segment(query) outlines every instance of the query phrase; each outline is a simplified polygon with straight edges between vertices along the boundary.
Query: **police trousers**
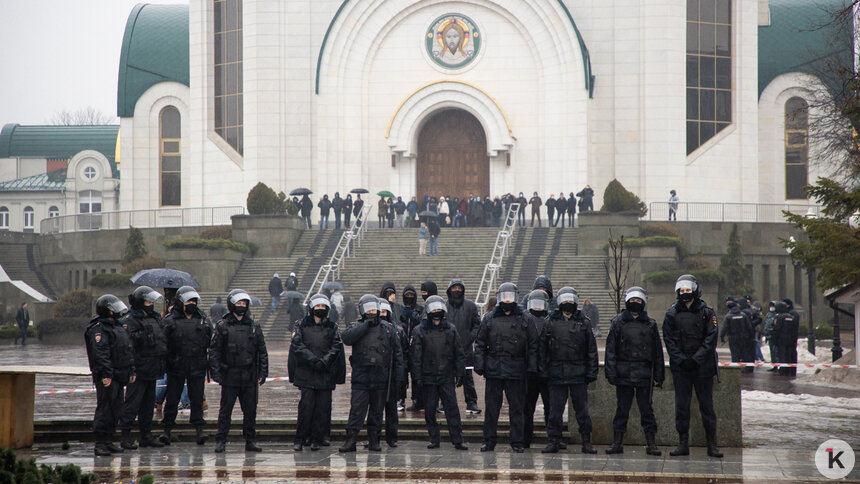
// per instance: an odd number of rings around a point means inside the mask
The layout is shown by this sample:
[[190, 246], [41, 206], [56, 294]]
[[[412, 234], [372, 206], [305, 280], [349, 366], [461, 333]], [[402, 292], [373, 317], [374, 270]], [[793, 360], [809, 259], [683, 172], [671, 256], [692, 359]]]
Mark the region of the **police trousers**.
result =
[[113, 379], [109, 387], [105, 387], [99, 379], [96, 383], [97, 406], [95, 410], [93, 422], [93, 430], [97, 441], [110, 441], [116, 429], [117, 423], [121, 415], [123, 405], [124, 389], [125, 384]]
[[550, 401], [548, 379], [530, 375], [526, 382], [526, 392], [524, 406], [524, 443], [526, 447], [530, 446], [533, 440], [534, 430], [534, 415], [538, 398], [540, 396], [543, 405], [544, 423], [546, 424], [549, 419]]
[[457, 403], [455, 386], [453, 380], [440, 384], [425, 384], [423, 389], [425, 398], [425, 421], [431, 443], [440, 443], [440, 431], [436, 416], [437, 405], [440, 398], [444, 409], [448, 428], [452, 443], [457, 444], [463, 442], [461, 417]]
[[310, 442], [321, 443], [328, 439], [328, 433], [331, 421], [332, 403], [332, 390], [324, 389], [300, 388], [300, 400], [298, 409], [297, 424], [295, 442], [299, 443]]
[[397, 390], [400, 386], [400, 382], [392, 382], [391, 387], [388, 392], [388, 398], [385, 403], [384, 410], [385, 434], [385, 439], [389, 444], [398, 440], [398, 436], [399, 416], [397, 408], [399, 399]]
[[164, 408], [164, 417], [162, 422], [165, 428], [171, 428], [174, 426], [178, 411], [178, 407], [186, 380], [187, 381], [189, 404], [190, 402], [190, 423], [196, 427], [204, 426], [203, 408], [205, 380], [205, 376], [193, 377], [186, 377], [172, 374], [168, 374], [167, 380], [166, 401]]
[[[549, 420], [547, 427], [547, 433], [550, 440], [561, 440], [563, 436], [563, 416], [566, 404], [569, 398], [574, 409], [580, 435], [592, 433], [592, 421], [588, 410], [587, 391], [587, 384], [583, 383], [582, 384], [560, 385], [549, 384], [550, 405]], [[572, 424], [570, 427], [572, 431]]]
[[477, 394], [472, 371], [467, 369], [465, 372], [463, 380], [463, 388], [464, 398], [467, 405], [472, 404], [477, 405]]
[[366, 416], [368, 433], [374, 433], [378, 435], [381, 430], [383, 411], [385, 403], [386, 391], [385, 387], [368, 389], [352, 386], [350, 408], [347, 425], [347, 430], [356, 433], [360, 432]]
[[617, 403], [616, 412], [612, 424], [614, 432], [626, 433], [630, 409], [635, 395], [640, 415], [641, 426], [646, 434], [654, 434], [657, 430], [657, 424], [652, 405], [651, 398], [652, 389], [647, 386], [643, 387], [639, 386], [617, 385], [616, 390]]
[[153, 415], [155, 402], [155, 397], [156, 381], [136, 379], [134, 382], [127, 385], [121, 416], [119, 420], [119, 428], [124, 431], [131, 429], [136, 417], [140, 431], [142, 435], [150, 433], [152, 428]]
[[695, 390], [704, 429], [708, 433], [714, 433], [716, 429], [716, 416], [713, 404], [713, 377], [701, 378], [687, 376], [679, 372], [673, 372], [673, 378], [675, 390], [675, 421], [676, 429], [679, 434], [688, 433], [690, 427], [691, 405], [692, 391]]
[[238, 398], [243, 415], [243, 435], [247, 442], [255, 439], [256, 433], [255, 427], [256, 423], [256, 414], [259, 391], [259, 386], [256, 384], [243, 386], [221, 386], [221, 396], [218, 420], [218, 429], [216, 435], [216, 441], [221, 442], [226, 442], [229, 431], [233, 409], [236, 401]]
[[497, 426], [502, 404], [503, 392], [507, 400], [509, 408], [510, 430], [510, 441], [512, 447], [524, 446], [524, 416], [525, 380], [486, 378], [485, 389], [485, 410], [483, 426], [483, 442], [491, 446], [495, 446], [497, 441]]

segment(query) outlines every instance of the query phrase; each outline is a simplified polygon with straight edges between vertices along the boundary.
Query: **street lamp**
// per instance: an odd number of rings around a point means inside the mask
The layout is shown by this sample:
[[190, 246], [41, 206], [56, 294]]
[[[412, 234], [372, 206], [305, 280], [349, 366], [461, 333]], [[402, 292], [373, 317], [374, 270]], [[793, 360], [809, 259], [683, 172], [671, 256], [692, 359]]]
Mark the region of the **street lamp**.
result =
[[[808, 351], [815, 356], [815, 341], [813, 317], [813, 303], [815, 279], [814, 270], [807, 268], [808, 284], [808, 299], [807, 303], [808, 329]], [[790, 248], [786, 248], [786, 252], [788, 253], [795, 268], [800, 266], [801, 262], [795, 259]], [[810, 213], [807, 213], [806, 218], [814, 218], [815, 216], [810, 209]], [[788, 238], [792, 245], [795, 243], [795, 238], [791, 236]]]

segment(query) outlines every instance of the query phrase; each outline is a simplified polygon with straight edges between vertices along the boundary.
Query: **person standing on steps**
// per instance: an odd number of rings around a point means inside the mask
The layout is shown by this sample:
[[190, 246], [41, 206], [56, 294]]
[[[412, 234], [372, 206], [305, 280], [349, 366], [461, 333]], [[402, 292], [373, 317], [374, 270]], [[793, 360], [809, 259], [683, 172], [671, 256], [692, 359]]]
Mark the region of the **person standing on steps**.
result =
[[561, 192], [559, 197], [556, 202], [555, 207], [557, 214], [556, 220], [554, 221], [553, 226], [558, 226], [560, 221], [560, 227], [564, 229], [565, 219], [565, 213], [568, 207], [568, 201], [563, 192]]
[[517, 221], [521, 228], [526, 228], [526, 215], [525, 217], [526, 206], [528, 202], [524, 195], [521, 191], [516, 199], [516, 203], [518, 204]]
[[[474, 302], [465, 298], [465, 283], [460, 279], [452, 279], [449, 283], [446, 292], [448, 298], [446, 304], [446, 319], [456, 329], [465, 358], [465, 366], [474, 367], [474, 344], [481, 322], [481, 318], [477, 307]], [[482, 410], [477, 405], [477, 394], [472, 374], [472, 370], [466, 369], [463, 375], [463, 391], [466, 404], [466, 412], [472, 414], [480, 414]]]
[[[524, 410], [524, 448], [530, 448], [534, 435], [534, 418], [538, 397], [540, 397], [544, 408], [544, 424], [549, 421], [550, 404], [548, 379], [538, 372], [527, 374]], [[539, 338], [548, 319], [549, 313], [548, 295], [544, 290], [536, 289], [527, 295], [526, 309], [534, 319], [537, 333]], [[539, 370], [540, 368], [540, 356], [539, 358]]]
[[412, 336], [416, 327], [420, 324], [424, 307], [417, 303], [417, 292], [413, 285], [406, 285], [402, 293], [403, 304], [401, 308], [401, 313], [400, 320], [407, 333], [406, 335], [407, 347], [403, 349], [404, 357], [407, 367], [407, 371], [410, 375], [412, 380], [411, 393], [412, 391], [411, 405], [404, 410], [408, 411], [422, 411], [424, 404], [422, 394], [422, 389], [414, 383], [420, 376], [416, 375], [411, 365], [411, 344]]
[[342, 205], [342, 211], [344, 219], [344, 229], [350, 230], [350, 222], [352, 214], [353, 207], [353, 203], [351, 194], [347, 194]]
[[438, 256], [438, 241], [441, 231], [440, 227], [435, 219], [431, 219], [428, 229], [429, 235], [430, 256]]
[[313, 207], [313, 203], [310, 199], [306, 193], [299, 202], [300, 212], [302, 217], [305, 221], [308, 229], [311, 229], [313, 225], [311, 219], [311, 214]]
[[386, 227], [387, 215], [387, 206], [386, 201], [384, 197], [380, 197], [377, 208], [378, 226], [381, 229]]
[[394, 203], [395, 217], [395, 228], [404, 228], [404, 215], [406, 211], [407, 206], [405, 202], [403, 202], [402, 197], [398, 196], [397, 198], [397, 202]]
[[542, 199], [538, 196], [538, 192], [534, 192], [533, 196], [528, 202], [531, 207], [531, 218], [530, 227], [534, 227], [535, 218], [537, 218], [539, 228], [541, 227], [541, 223], [540, 208], [542, 204]]
[[576, 196], [580, 197], [579, 206], [580, 204], [580, 212], [590, 211], [594, 211], [593, 202], [594, 192], [590, 185], [586, 185], [581, 191], [576, 194]]
[[548, 227], [555, 227], [555, 221], [554, 223], [555, 216], [556, 200], [554, 194], [550, 194], [550, 197], [546, 200], [545, 205], [547, 213], [548, 219]]
[[427, 243], [430, 237], [429, 230], [424, 222], [421, 222], [418, 230], [419, 252], [419, 256], [427, 256]]
[[328, 199], [328, 195], [324, 194], [322, 199], [318, 202], [317, 206], [320, 210], [320, 216], [319, 229], [328, 229], [329, 214], [332, 208], [332, 202]]
[[357, 226], [361, 226], [362, 221], [358, 219], [363, 208], [364, 202], [361, 198], [360, 194], [356, 194], [356, 198], [352, 206], [353, 214], [356, 219]]
[[677, 279], [675, 287], [676, 303], [666, 312], [663, 323], [663, 337], [666, 349], [669, 356], [675, 391], [675, 423], [679, 438], [679, 445], [670, 452], [671, 456], [689, 455], [690, 408], [693, 389], [695, 389], [707, 442], [707, 454], [712, 457], [724, 457], [716, 445], [717, 418], [713, 407], [713, 377], [718, 375], [716, 346], [718, 330], [718, 322], [714, 311], [701, 298], [701, 291], [694, 276], [685, 273]]
[[567, 211], [568, 217], [568, 226], [572, 229], [575, 225], [575, 215], [577, 207], [577, 200], [573, 192], [570, 192], [568, 199], [568, 207]]
[[617, 408], [613, 421], [614, 439], [612, 445], [606, 450], [607, 454], [623, 454], [623, 437], [626, 432], [630, 408], [635, 394], [640, 416], [641, 423], [646, 439], [646, 454], [660, 457], [661, 451], [656, 447], [655, 439], [657, 424], [652, 405], [652, 394], [654, 385], [661, 389], [665, 376], [663, 349], [656, 321], [648, 316], [646, 309], [647, 295], [644, 289], [635, 285], [625, 292], [625, 309], [612, 320], [606, 342], [605, 359], [605, 373], [610, 384], [616, 387]]
[[331, 207], [335, 220], [335, 229], [337, 230], [341, 229], [341, 221], [343, 214], [343, 210], [344, 200], [340, 196], [339, 192], [335, 192], [334, 196], [331, 202]]

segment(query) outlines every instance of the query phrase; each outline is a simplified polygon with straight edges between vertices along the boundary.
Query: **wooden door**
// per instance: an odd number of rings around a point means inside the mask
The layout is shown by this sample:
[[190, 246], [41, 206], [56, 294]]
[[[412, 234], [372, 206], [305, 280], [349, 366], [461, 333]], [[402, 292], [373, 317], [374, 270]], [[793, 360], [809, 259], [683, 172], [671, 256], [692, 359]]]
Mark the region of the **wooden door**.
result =
[[418, 200], [422, 200], [425, 195], [438, 197], [442, 195], [464, 198], [471, 193], [479, 197], [489, 196], [489, 160], [485, 133], [479, 121], [471, 114], [463, 110], [451, 109], [434, 114], [426, 123], [420, 133], [418, 141], [417, 176], [416, 184]]

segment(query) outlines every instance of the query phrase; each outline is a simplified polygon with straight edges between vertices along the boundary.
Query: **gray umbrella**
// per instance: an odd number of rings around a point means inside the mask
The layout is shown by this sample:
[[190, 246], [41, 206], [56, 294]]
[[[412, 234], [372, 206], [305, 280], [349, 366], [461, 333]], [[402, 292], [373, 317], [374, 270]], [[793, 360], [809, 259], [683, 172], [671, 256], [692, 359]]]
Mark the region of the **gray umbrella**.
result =
[[296, 188], [289, 192], [289, 195], [294, 196], [296, 196], [309, 195], [313, 193], [310, 189], [306, 188]]
[[196, 289], [200, 288], [199, 282], [192, 276], [186, 272], [173, 269], [160, 268], [142, 270], [138, 272], [130, 278], [131, 282], [137, 285], [145, 285], [153, 287], [167, 288], [171, 288], [175, 289], [184, 286], [190, 286]]
[[304, 295], [297, 291], [286, 290], [288, 291], [283, 291], [280, 295], [280, 297], [288, 299], [303, 299]]
[[323, 284], [322, 289], [323, 290], [329, 290], [333, 292], [336, 291], [342, 291], [344, 290], [344, 286], [341, 282], [337, 281], [328, 281]]
[[418, 215], [421, 217], [437, 217], [438, 215], [435, 211], [426, 210], [421, 212]]
[[350, 193], [363, 194], [369, 193], [370, 192], [366, 189], [362, 188], [355, 188], [351, 190], [350, 189]]
[[263, 303], [259, 297], [249, 295], [251, 303], [251, 306], [263, 306]]

